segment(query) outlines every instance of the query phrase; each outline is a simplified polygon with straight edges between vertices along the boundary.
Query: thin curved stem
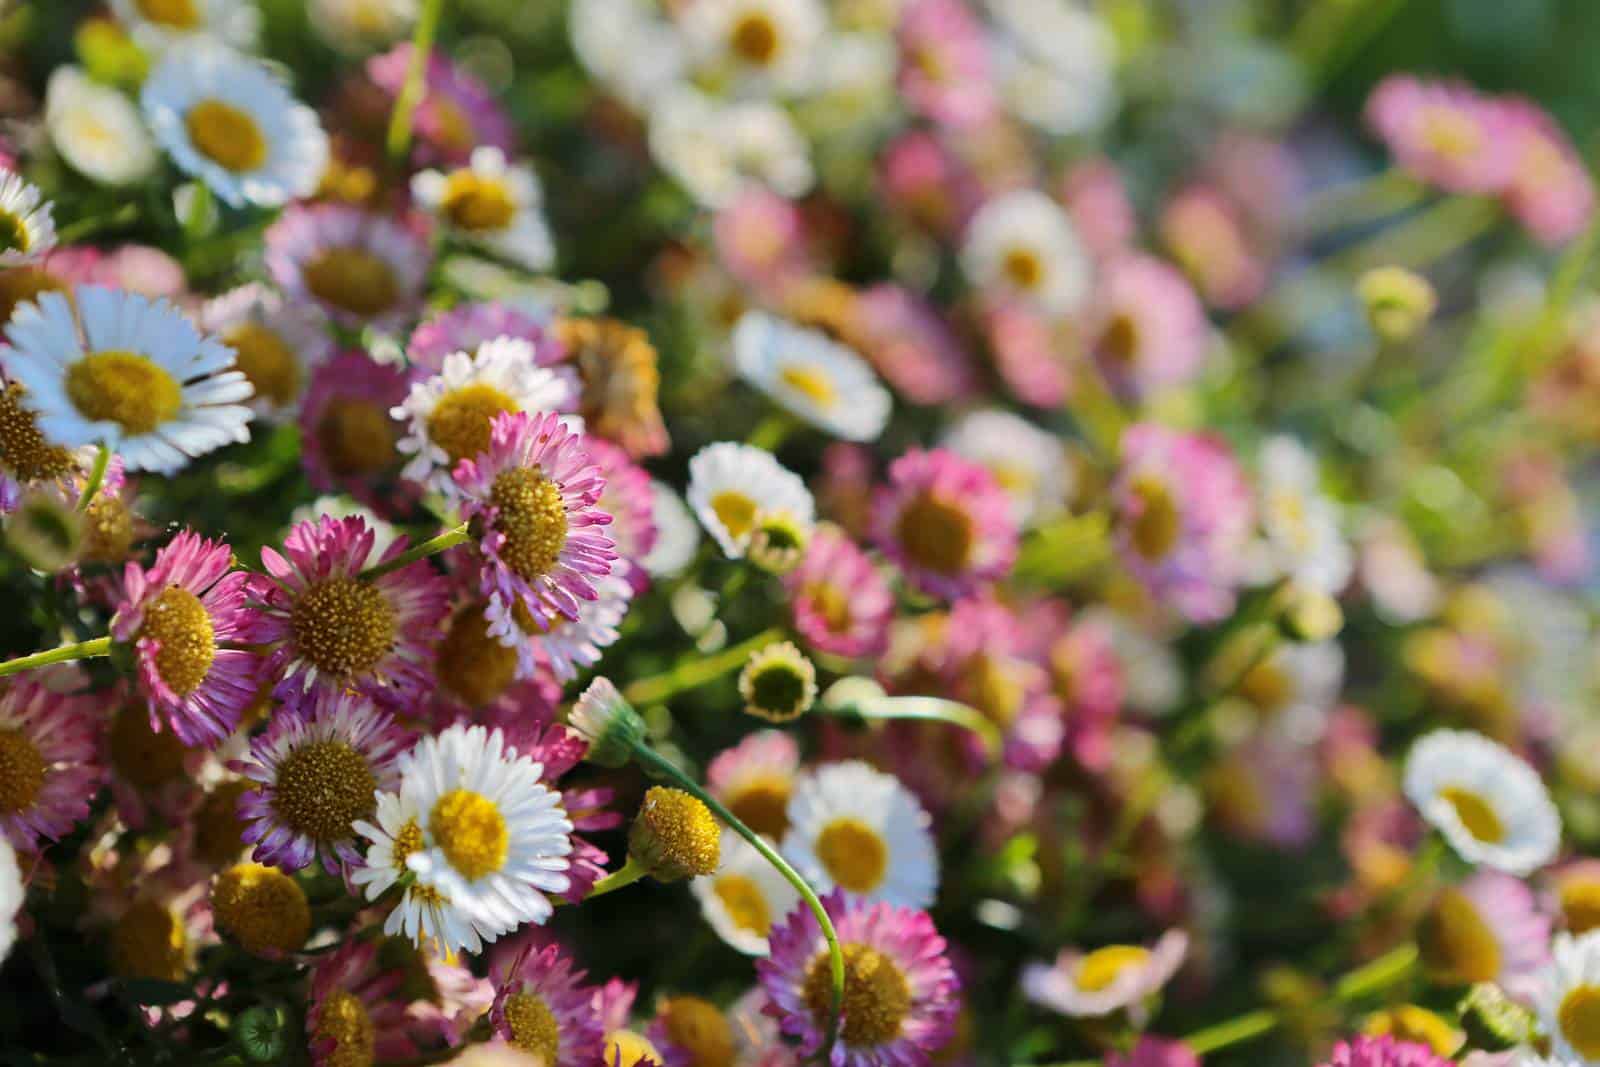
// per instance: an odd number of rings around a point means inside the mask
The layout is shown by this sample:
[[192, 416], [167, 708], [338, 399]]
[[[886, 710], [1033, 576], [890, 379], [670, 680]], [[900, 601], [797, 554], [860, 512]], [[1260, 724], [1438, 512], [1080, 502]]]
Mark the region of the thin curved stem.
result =
[[425, 0], [412, 39], [412, 53], [405, 81], [394, 102], [387, 133], [386, 146], [390, 161], [397, 163], [402, 161], [410, 148], [415, 112], [424, 95], [424, 79], [443, 5], [443, 0]]
[[689, 659], [664, 673], [638, 680], [625, 687], [624, 696], [633, 705], [660, 703], [680, 693], [706, 684], [743, 666], [753, 653], [783, 638], [782, 628], [772, 627], [712, 655]]
[[110, 655], [111, 636], [103, 636], [85, 641], [67, 645], [0, 663], [0, 678], [57, 663]]
[[[887, 696], [873, 682], [861, 687], [859, 694], [842, 682], [829, 689], [817, 706], [820, 712], [840, 716], [852, 716], [865, 720], [890, 721], [899, 720], [944, 722], [961, 727], [979, 735], [991, 751], [998, 751], [1003, 743], [999, 729], [992, 721], [970, 706], [947, 699], [925, 696]], [[850, 679], [845, 682], [865, 681], [858, 679]]]
[[415, 546], [390, 560], [379, 563], [361, 572], [360, 577], [369, 580], [388, 574], [412, 563], [447, 550], [471, 539], [468, 523], [463, 523]]
[[648, 870], [630, 855], [623, 866], [596, 883], [588, 895], [584, 898], [586, 901], [634, 884], [647, 876]]
[[102, 443], [99, 448], [87, 482], [77, 503], [77, 511], [85, 513], [92, 503], [102, 484], [108, 467], [111, 454], [109, 447]]

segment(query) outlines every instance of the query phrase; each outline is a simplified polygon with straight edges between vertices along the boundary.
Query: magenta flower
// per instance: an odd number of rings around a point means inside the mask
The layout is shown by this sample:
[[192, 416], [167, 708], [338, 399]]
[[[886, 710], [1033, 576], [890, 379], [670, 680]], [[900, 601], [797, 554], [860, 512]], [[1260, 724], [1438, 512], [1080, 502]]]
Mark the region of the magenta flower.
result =
[[589, 1067], [598, 1061], [605, 1034], [595, 1003], [595, 990], [583, 984], [585, 972], [577, 970], [558, 945], [550, 944], [540, 948], [530, 944], [523, 948], [502, 977], [498, 978], [489, 1018], [495, 1034], [516, 1048], [537, 1055], [539, 1062], [549, 1067]]
[[0, 683], [0, 832], [17, 851], [36, 851], [40, 841], [56, 841], [86, 817], [105, 776], [96, 756], [96, 738], [102, 726], [98, 706], [85, 697], [57, 693], [30, 679]]
[[1191, 381], [1201, 370], [1210, 342], [1210, 327], [1204, 309], [1187, 279], [1177, 270], [1153, 256], [1134, 254], [1116, 258], [1103, 267], [1085, 326], [1097, 364], [1115, 392], [1133, 400]]
[[877, 656], [887, 647], [889, 626], [894, 610], [894, 598], [882, 573], [846, 533], [829, 523], [817, 527], [801, 563], [783, 579], [790, 598], [794, 625], [806, 643], [819, 651], [850, 658]]
[[1004, 576], [1014, 561], [1019, 537], [1009, 498], [989, 470], [942, 449], [928, 451], [914, 449], [897, 458], [889, 467], [889, 486], [877, 495], [873, 525], [875, 542], [897, 564], [910, 582], [924, 592], [947, 600], [964, 596]]
[[884, 283], [869, 287], [859, 294], [855, 308], [861, 351], [894, 389], [913, 403], [925, 405], [946, 404], [978, 393], [980, 386], [974, 361], [957, 339], [954, 332], [933, 306], [901, 285]]
[[1340, 1042], [1335, 1046], [1331, 1058], [1319, 1067], [1450, 1067], [1450, 1061], [1437, 1055], [1425, 1045], [1397, 1040], [1389, 1036], [1375, 1037], [1363, 1036]]
[[356, 330], [369, 325], [382, 330], [400, 330], [419, 305], [433, 254], [423, 232], [396, 219], [339, 203], [288, 206], [265, 234], [265, 264], [288, 304], [299, 307], [314, 306], [345, 327]]
[[312, 1067], [332, 1067], [414, 1055], [416, 1051], [405, 1037], [405, 1002], [400, 994], [405, 976], [402, 971], [381, 969], [376, 943], [351, 939], [318, 963], [312, 974], [305, 1026]]
[[302, 460], [310, 484], [320, 492], [345, 492], [371, 507], [389, 510], [409, 497], [407, 490], [398, 492], [384, 487], [398, 468], [401, 427], [388, 412], [405, 399], [408, 389], [407, 377], [400, 368], [376, 363], [361, 352], [345, 352], [314, 369], [299, 414]]
[[1418, 178], [1453, 193], [1497, 192], [1505, 184], [1514, 163], [1512, 129], [1505, 111], [1466, 85], [1427, 81], [1407, 75], [1393, 75], [1384, 79], [1369, 96], [1365, 110], [1366, 121], [1402, 167]]
[[898, 87], [908, 105], [915, 111], [940, 124], [965, 128], [986, 122], [999, 111], [999, 100], [994, 88], [988, 44], [982, 24], [961, 0], [914, 0], [903, 8], [897, 35], [901, 53]]
[[1595, 189], [1587, 167], [1564, 132], [1542, 108], [1518, 96], [1496, 101], [1512, 132], [1511, 169], [1503, 195], [1510, 210], [1538, 241], [1549, 246], [1561, 245], [1579, 236], [1589, 224], [1595, 208]]

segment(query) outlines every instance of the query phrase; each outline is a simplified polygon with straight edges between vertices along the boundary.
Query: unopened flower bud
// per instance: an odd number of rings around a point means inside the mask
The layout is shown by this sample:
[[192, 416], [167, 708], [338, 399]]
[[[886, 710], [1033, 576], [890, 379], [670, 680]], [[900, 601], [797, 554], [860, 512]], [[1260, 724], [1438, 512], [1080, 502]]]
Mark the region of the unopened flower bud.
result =
[[1437, 302], [1435, 291], [1426, 279], [1406, 269], [1390, 266], [1369, 270], [1358, 281], [1357, 290], [1364, 306], [1369, 323], [1382, 340], [1389, 343], [1403, 342], [1413, 336], [1433, 315]]
[[646, 735], [646, 727], [638, 713], [605, 677], [597, 677], [582, 694], [569, 713], [568, 724], [589, 742], [588, 760], [600, 766], [621, 767], [628, 763]]
[[812, 707], [817, 697], [816, 670], [810, 660], [792, 642], [782, 642], [769, 645], [752, 655], [740, 675], [738, 685], [740, 693], [745, 702], [744, 710], [752, 716], [779, 723], [791, 721], [802, 715]]
[[715, 818], [703, 802], [683, 790], [665, 787], [653, 787], [646, 794], [629, 834], [629, 856], [659, 881], [669, 882], [688, 877], [715, 874], [720, 862], [720, 832]]

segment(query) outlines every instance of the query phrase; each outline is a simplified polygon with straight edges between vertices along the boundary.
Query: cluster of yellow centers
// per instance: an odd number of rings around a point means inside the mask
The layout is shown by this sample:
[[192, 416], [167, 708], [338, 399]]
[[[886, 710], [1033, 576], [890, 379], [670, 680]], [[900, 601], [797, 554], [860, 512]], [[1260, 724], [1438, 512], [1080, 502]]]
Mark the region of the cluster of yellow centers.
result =
[[1078, 962], [1074, 977], [1078, 989], [1089, 992], [1100, 992], [1108, 988], [1129, 970], [1144, 966], [1150, 957], [1149, 950], [1141, 946], [1116, 944], [1104, 947], [1087, 954]]
[[304, 265], [303, 275], [306, 286], [317, 298], [338, 309], [363, 318], [375, 317], [393, 308], [400, 299], [400, 283], [392, 267], [378, 256], [358, 246], [334, 246], [323, 251]]
[[261, 323], [247, 320], [232, 327], [222, 334], [221, 340], [235, 351], [235, 366], [249, 380], [257, 395], [278, 406], [287, 406], [299, 395], [302, 377], [300, 363], [291, 347], [278, 332]]
[[733, 1029], [724, 1013], [706, 999], [690, 995], [667, 998], [659, 1007], [659, 1018], [670, 1042], [688, 1053], [691, 1067], [731, 1067], [736, 1053]]
[[181, 383], [147, 355], [125, 350], [105, 350], [87, 354], [70, 365], [65, 376], [65, 391], [75, 407], [86, 419], [113, 422], [130, 434], [148, 433], [177, 416], [183, 404]]
[[778, 55], [781, 38], [778, 28], [766, 11], [752, 10], [741, 14], [732, 25], [728, 37], [729, 48], [742, 60], [755, 66], [767, 66]]
[[295, 951], [303, 945], [310, 931], [311, 917], [306, 896], [296, 880], [276, 868], [250, 862], [232, 866], [217, 876], [211, 892], [211, 903], [216, 926], [250, 953]]
[[156, 668], [163, 681], [179, 696], [186, 696], [198, 689], [205, 679], [213, 663], [216, 649], [212, 621], [202, 602], [192, 593], [174, 584], [161, 592], [145, 609], [141, 636], [155, 640], [159, 646], [155, 656]]
[[388, 468], [395, 460], [398, 432], [396, 424], [382, 405], [363, 398], [344, 396], [331, 399], [317, 423], [315, 433], [327, 466], [336, 474], [346, 476], [375, 474]]
[[514, 467], [497, 475], [490, 491], [491, 502], [498, 511], [494, 527], [506, 537], [499, 554], [509, 567], [522, 578], [531, 581], [549, 573], [555, 565], [568, 536], [567, 512], [560, 488], [535, 468]]
[[476, 880], [500, 870], [506, 862], [509, 843], [507, 824], [497, 805], [487, 797], [472, 790], [456, 789], [442, 794], [435, 803], [429, 817], [429, 831], [453, 868], [469, 880]]
[[366, 758], [345, 740], [331, 738], [305, 742], [294, 747], [280, 763], [273, 787], [272, 807], [288, 828], [319, 843], [336, 841], [349, 836], [353, 822], [371, 815], [375, 807], [374, 792], [378, 783]]
[[909, 559], [919, 567], [940, 575], [957, 575], [968, 566], [975, 545], [976, 533], [973, 517], [962, 503], [924, 490], [905, 504], [897, 520], [895, 530], [896, 539]]
[[376, 1060], [376, 1036], [375, 1027], [364, 1005], [358, 997], [342, 989], [334, 989], [322, 999], [315, 1031], [315, 1037], [333, 1042], [333, 1050], [321, 1060], [328, 1067], [370, 1067]]
[[190, 140], [197, 151], [230, 172], [238, 174], [256, 171], [268, 161], [269, 145], [260, 125], [248, 111], [219, 99], [212, 98], [200, 101], [192, 106], [185, 115], [185, 126]]
[[1457, 786], [1447, 786], [1439, 790], [1439, 796], [1451, 805], [1465, 830], [1477, 840], [1487, 844], [1497, 844], [1503, 841], [1506, 835], [1505, 826], [1492, 804], [1481, 794], [1469, 788]]
[[720, 873], [715, 877], [712, 887], [715, 894], [735, 927], [760, 937], [766, 937], [770, 930], [773, 918], [767, 899], [757, 882], [748, 876], [732, 872]]
[[540, 1063], [553, 1067], [557, 1064], [560, 1050], [561, 1034], [559, 1022], [543, 997], [534, 992], [524, 991], [509, 995], [503, 1008], [507, 1025], [511, 1032], [511, 1043], [517, 1048], [534, 1054]]
[[1563, 1038], [1586, 1062], [1600, 1059], [1600, 985], [1584, 983], [1573, 987], [1564, 994], [1557, 1011], [1558, 1024]]
[[394, 609], [380, 588], [351, 576], [341, 576], [315, 580], [297, 597], [290, 613], [291, 632], [300, 655], [323, 673], [344, 680], [371, 672], [393, 648], [398, 634]]
[[195, 29], [201, 25], [201, 13], [198, 4], [199, 0], [135, 0], [135, 6], [141, 15], [150, 22], [176, 29]]
[[464, 458], [474, 458], [488, 450], [491, 442], [492, 420], [495, 415], [521, 410], [515, 400], [503, 391], [488, 383], [476, 382], [451, 391], [440, 399], [428, 417], [427, 428], [429, 439], [444, 450], [452, 467]]
[[[912, 995], [906, 976], [892, 959], [875, 949], [859, 943], [847, 943], [842, 946], [845, 975], [843, 994], [844, 1018], [840, 1036], [846, 1046], [868, 1048], [886, 1043], [899, 1037], [912, 1006]], [[832, 974], [829, 954], [824, 950], [811, 962], [803, 983], [803, 998], [818, 1025], [825, 1025], [832, 1016]]]
[[1451, 887], [1441, 891], [1425, 917], [1420, 929], [1419, 944], [1423, 958], [1430, 971], [1443, 981], [1465, 985], [1493, 980], [1500, 972], [1501, 953], [1498, 940], [1471, 900], [1458, 889]]
[[666, 787], [652, 787], [645, 795], [629, 834], [629, 855], [660, 881], [714, 874], [720, 864], [720, 833], [716, 820], [703, 802], [685, 791]]
[[49, 765], [31, 738], [18, 728], [0, 728], [0, 814], [11, 814], [25, 810], [31, 806], [39, 795], [49, 771]]
[[502, 179], [483, 176], [469, 169], [454, 171], [448, 178], [440, 206], [443, 215], [459, 228], [474, 233], [496, 232], [507, 228], [516, 217], [518, 205], [510, 189]]
[[191, 947], [183, 921], [168, 902], [141, 894], [127, 909], [112, 928], [109, 940], [111, 970], [120, 977], [178, 981], [186, 976], [189, 967]]
[[73, 456], [66, 448], [50, 443], [38, 429], [36, 415], [22, 404], [23, 388], [19, 383], [9, 383], [0, 388], [0, 463], [20, 482], [24, 484], [42, 479], [63, 477], [74, 470]]
[[514, 683], [517, 664], [517, 652], [490, 635], [484, 602], [476, 601], [462, 608], [453, 617], [438, 647], [437, 668], [440, 684], [448, 693], [474, 708], [484, 707], [502, 695]]
[[1133, 520], [1129, 535], [1134, 549], [1147, 560], [1157, 561], [1165, 557], [1177, 542], [1181, 529], [1181, 517], [1176, 503], [1166, 483], [1156, 475], [1144, 475], [1136, 479], [1131, 487], [1132, 494], [1140, 503], [1139, 513]]
[[877, 830], [857, 818], [847, 816], [834, 819], [825, 825], [817, 837], [814, 848], [816, 855], [836, 884], [854, 893], [869, 893], [881, 884], [888, 870], [889, 852], [887, 844]]

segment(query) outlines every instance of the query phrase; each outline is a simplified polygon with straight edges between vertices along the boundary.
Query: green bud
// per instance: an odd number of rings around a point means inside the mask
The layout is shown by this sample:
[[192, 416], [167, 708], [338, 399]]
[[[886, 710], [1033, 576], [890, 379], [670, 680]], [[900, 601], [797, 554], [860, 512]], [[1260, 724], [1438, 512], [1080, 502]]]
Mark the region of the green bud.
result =
[[1473, 986], [1457, 1006], [1469, 1047], [1491, 1051], [1502, 1051], [1532, 1043], [1537, 1033], [1537, 1021], [1529, 1011], [1509, 998], [1499, 987], [1491, 983], [1480, 983]]
[[231, 1029], [232, 1037], [246, 1059], [256, 1063], [282, 1063], [287, 1057], [291, 1021], [288, 1012], [282, 1005], [263, 1005], [250, 1007], [234, 1018]]

